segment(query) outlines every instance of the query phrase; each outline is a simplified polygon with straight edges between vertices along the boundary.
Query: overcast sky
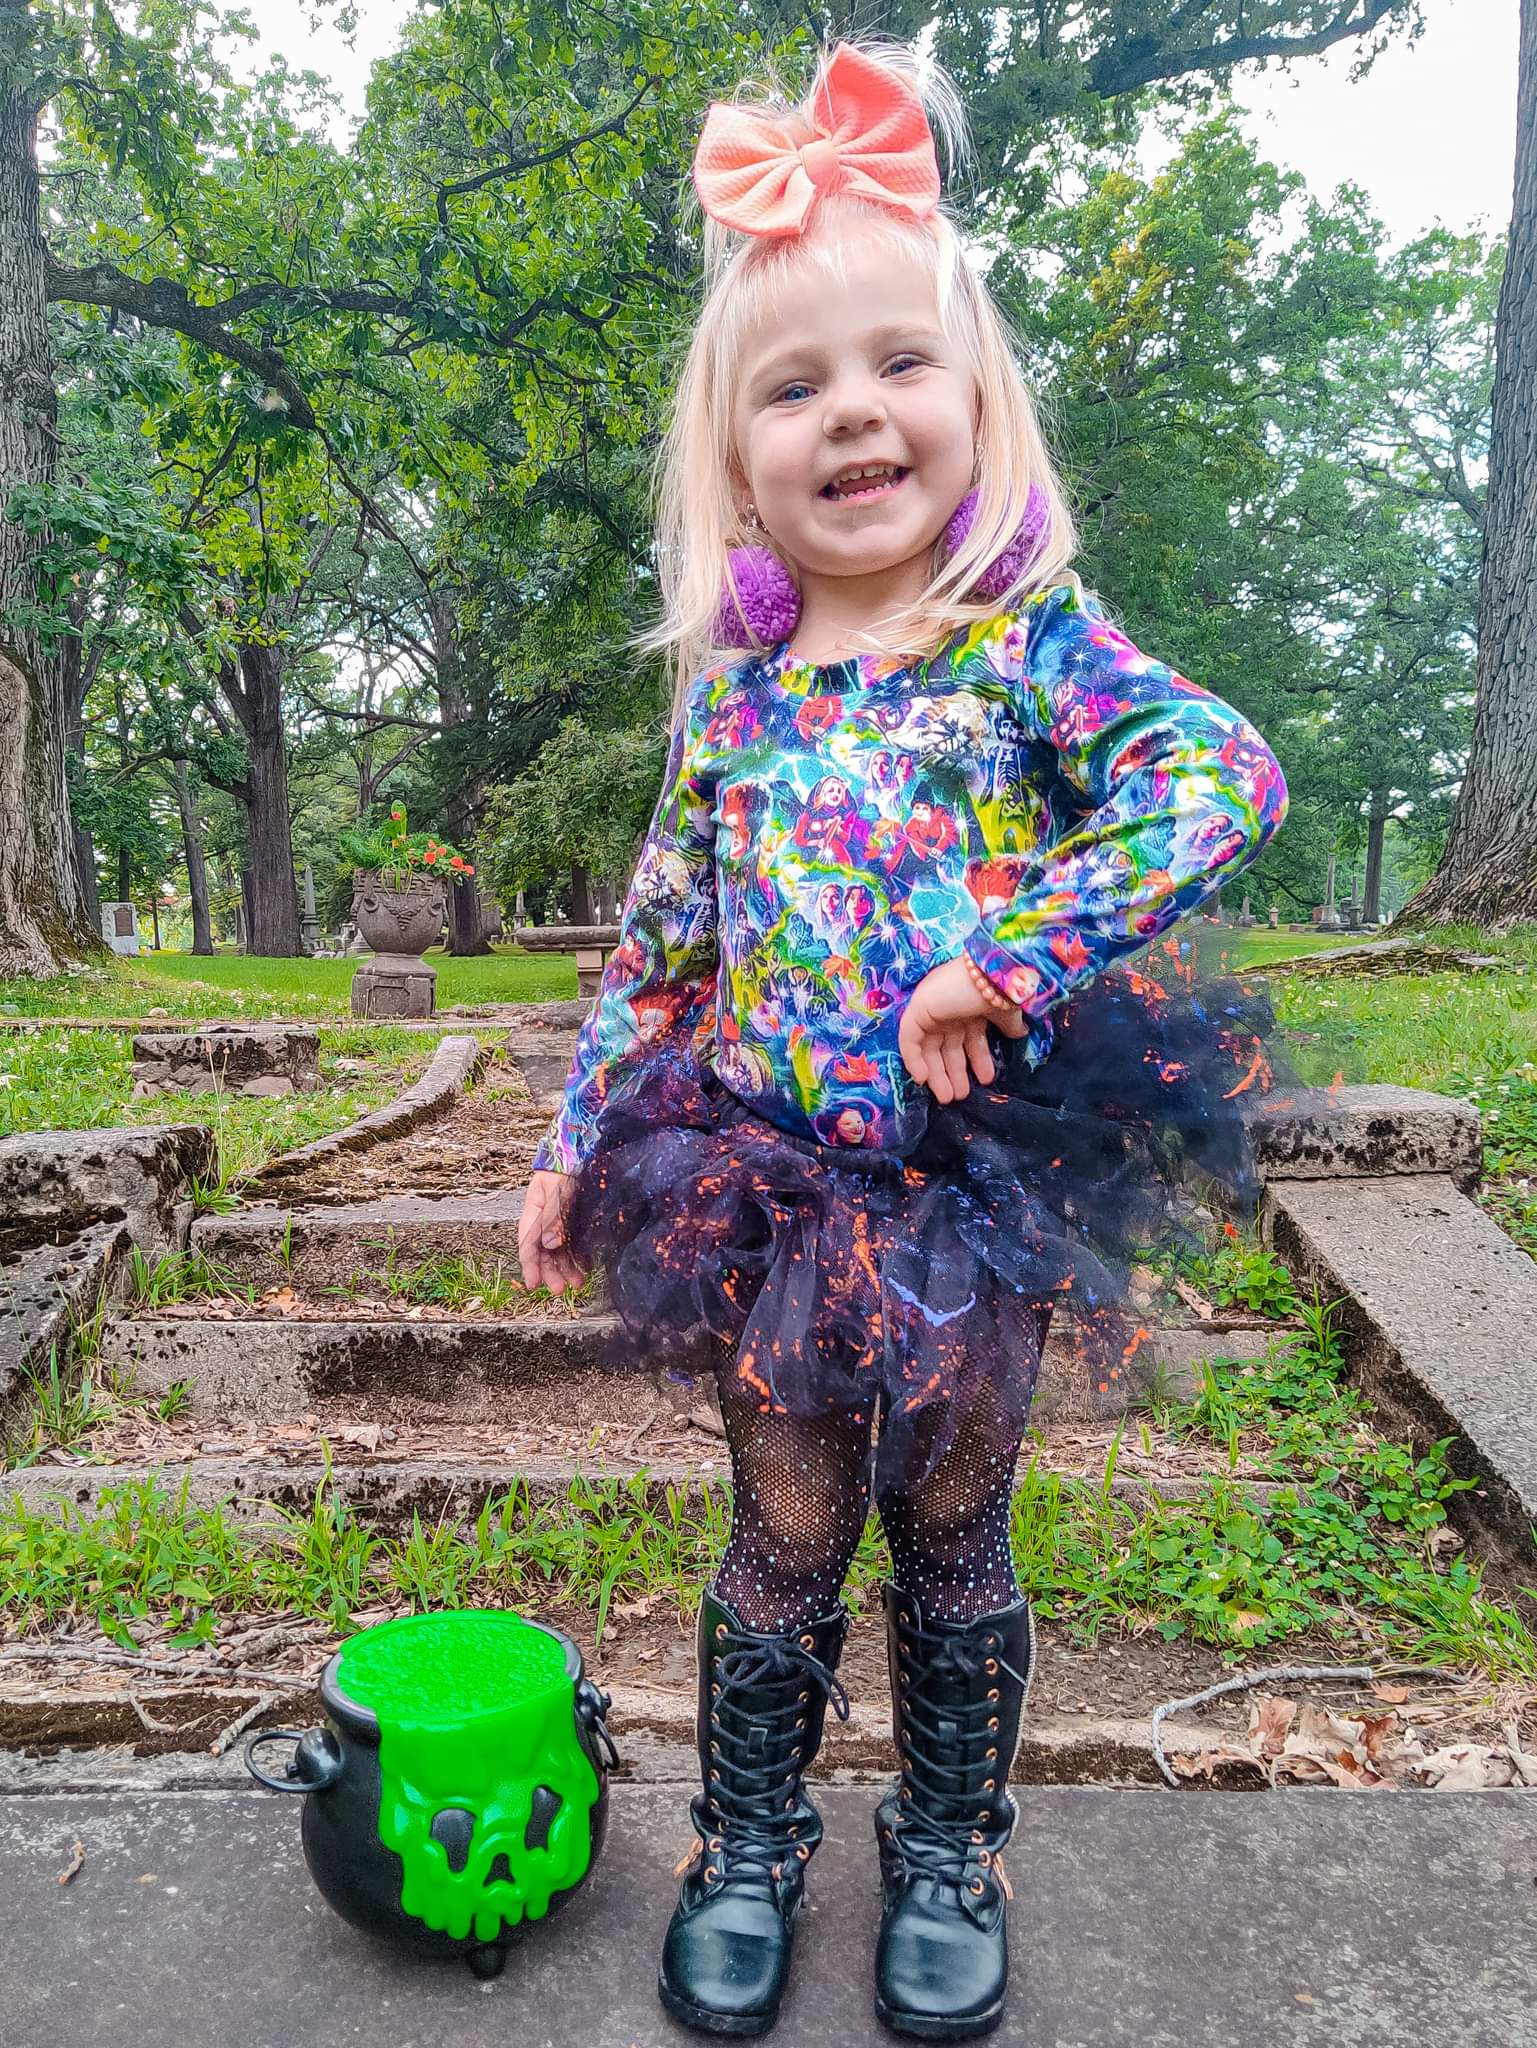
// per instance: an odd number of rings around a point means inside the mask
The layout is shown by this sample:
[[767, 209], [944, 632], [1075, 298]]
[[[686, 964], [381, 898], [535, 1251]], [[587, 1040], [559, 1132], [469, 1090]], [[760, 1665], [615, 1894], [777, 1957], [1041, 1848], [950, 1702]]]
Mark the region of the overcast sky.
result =
[[[1519, 0], [1424, 0], [1428, 27], [1412, 48], [1396, 41], [1359, 86], [1347, 82], [1353, 42], [1294, 67], [1289, 79], [1275, 65], [1263, 74], [1251, 66], [1235, 80], [1235, 95], [1250, 114], [1250, 130], [1272, 159], [1301, 171], [1317, 194], [1326, 195], [1346, 178], [1364, 187], [1395, 243], [1410, 239], [1438, 219], [1460, 231], [1479, 221], [1491, 233], [1507, 226], [1512, 193]], [[266, 49], [283, 53], [292, 68], [312, 68], [330, 79], [353, 115], [360, 113], [369, 66], [391, 47], [415, 0], [358, 0], [359, 30], [351, 51], [330, 28], [311, 29], [308, 0], [266, 0], [260, 9]]]

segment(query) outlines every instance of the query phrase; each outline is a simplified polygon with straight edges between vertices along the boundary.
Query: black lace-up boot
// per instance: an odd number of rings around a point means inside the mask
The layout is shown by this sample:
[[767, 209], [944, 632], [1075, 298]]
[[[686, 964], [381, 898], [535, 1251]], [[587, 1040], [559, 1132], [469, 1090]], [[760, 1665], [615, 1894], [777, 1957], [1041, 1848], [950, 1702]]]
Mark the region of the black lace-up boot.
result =
[[731, 1608], [707, 1590], [700, 1607], [698, 1744], [705, 1784], [690, 1806], [698, 1836], [677, 1870], [684, 1883], [665, 1938], [658, 1988], [662, 2004], [675, 2018], [704, 2032], [756, 2036], [772, 2024], [785, 1991], [806, 1866], [823, 1836], [821, 1819], [801, 1786], [801, 1776], [818, 1752], [829, 1694], [840, 1717], [848, 1718], [848, 1698], [834, 1676], [849, 1621], [843, 1609], [796, 1632], [762, 1634], [743, 1627]]
[[875, 1812], [884, 1901], [876, 1958], [876, 2013], [897, 2032], [929, 2040], [955, 2040], [986, 2033], [1002, 2018], [1007, 1977], [1006, 1900], [1013, 1895], [999, 1855], [1012, 1833], [1017, 1810], [1007, 1788], [1035, 1651], [1031, 1611], [1026, 1599], [966, 1624], [927, 1619], [914, 1598], [892, 1583], [884, 1587], [894, 1719], [902, 1776]]

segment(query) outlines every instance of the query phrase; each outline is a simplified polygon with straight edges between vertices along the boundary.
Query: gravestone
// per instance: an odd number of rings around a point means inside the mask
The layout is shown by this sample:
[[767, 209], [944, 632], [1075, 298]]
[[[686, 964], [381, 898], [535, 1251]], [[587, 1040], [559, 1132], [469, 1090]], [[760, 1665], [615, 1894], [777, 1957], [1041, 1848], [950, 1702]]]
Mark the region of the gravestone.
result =
[[102, 937], [113, 952], [120, 955], [137, 957], [140, 952], [139, 933], [135, 908], [132, 902], [102, 902], [100, 908]]

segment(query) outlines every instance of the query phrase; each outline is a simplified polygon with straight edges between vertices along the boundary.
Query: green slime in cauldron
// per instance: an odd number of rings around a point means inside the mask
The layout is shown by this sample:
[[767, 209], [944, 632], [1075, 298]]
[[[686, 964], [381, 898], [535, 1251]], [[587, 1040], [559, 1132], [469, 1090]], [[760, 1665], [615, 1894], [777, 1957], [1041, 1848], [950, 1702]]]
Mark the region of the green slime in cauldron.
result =
[[[402, 1911], [437, 1932], [490, 1943], [506, 1925], [544, 1918], [553, 1895], [583, 1878], [590, 1860], [590, 1815], [599, 1795], [597, 1772], [578, 1741], [573, 1688], [561, 1642], [510, 1613], [467, 1611], [405, 1617], [362, 1632], [344, 1647], [336, 1681], [345, 1696], [372, 1711], [381, 1728], [379, 1837], [403, 1862]], [[458, 1873], [430, 1829], [440, 1812], [457, 1807], [475, 1816], [468, 1857]], [[560, 1798], [541, 1847], [525, 1842], [535, 1791], [543, 1785]]]

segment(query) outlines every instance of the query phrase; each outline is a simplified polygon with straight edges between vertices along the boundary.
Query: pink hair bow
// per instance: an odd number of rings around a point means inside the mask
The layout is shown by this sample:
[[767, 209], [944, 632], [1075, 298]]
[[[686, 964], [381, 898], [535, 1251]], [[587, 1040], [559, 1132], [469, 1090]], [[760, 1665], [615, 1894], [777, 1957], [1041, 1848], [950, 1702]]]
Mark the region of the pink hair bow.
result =
[[714, 103], [709, 110], [694, 158], [693, 178], [703, 209], [719, 222], [753, 236], [800, 234], [815, 200], [823, 193], [842, 192], [925, 217], [936, 209], [941, 189], [934, 143], [922, 102], [906, 81], [846, 43], [838, 45], [823, 74], [812, 113], [812, 134], [807, 137], [799, 117], [783, 118], [728, 103]]

